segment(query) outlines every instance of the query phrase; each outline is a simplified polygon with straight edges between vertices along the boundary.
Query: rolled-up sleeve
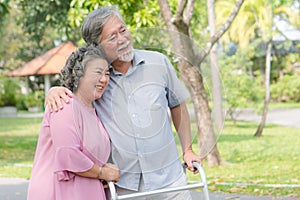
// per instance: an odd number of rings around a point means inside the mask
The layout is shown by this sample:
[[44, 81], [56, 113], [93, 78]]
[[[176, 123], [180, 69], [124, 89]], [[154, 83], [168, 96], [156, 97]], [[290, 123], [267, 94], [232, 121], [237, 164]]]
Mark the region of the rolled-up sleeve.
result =
[[167, 92], [168, 106], [172, 108], [180, 104], [190, 98], [190, 95], [187, 89], [184, 84], [177, 76], [174, 68], [170, 62], [167, 58], [168, 57], [163, 56], [165, 65], [161, 65], [164, 66], [166, 66], [167, 72], [167, 82], [166, 80], [167, 85], [166, 88]]
[[[82, 127], [80, 117], [80, 113], [76, 112], [76, 109], [73, 108], [73, 104], [72, 103], [66, 104], [62, 110], [58, 112], [52, 114], [50, 121], [50, 130], [53, 144], [54, 148], [54, 171], [57, 175], [60, 181], [66, 181], [71, 179], [75, 176], [73, 172], [83, 172], [91, 169], [93, 165], [93, 161], [86, 156], [82, 151], [82, 144], [81, 140], [82, 136], [80, 132], [80, 127]], [[73, 115], [74, 112], [77, 115]]]

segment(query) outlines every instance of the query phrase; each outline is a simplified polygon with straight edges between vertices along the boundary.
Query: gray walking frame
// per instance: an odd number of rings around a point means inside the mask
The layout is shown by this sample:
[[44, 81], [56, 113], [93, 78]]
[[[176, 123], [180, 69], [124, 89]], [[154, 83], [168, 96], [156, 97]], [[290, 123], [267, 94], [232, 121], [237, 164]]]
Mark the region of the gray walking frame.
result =
[[189, 184], [182, 186], [167, 188], [159, 189], [151, 191], [134, 193], [130, 194], [122, 195], [118, 196], [115, 186], [113, 182], [108, 182], [110, 194], [111, 197], [110, 200], [120, 200], [138, 197], [142, 197], [159, 194], [173, 192], [177, 192], [185, 190], [189, 190], [198, 188], [202, 188], [203, 195], [205, 200], [209, 200], [209, 195], [207, 183], [205, 174], [204, 170], [201, 165], [197, 162], [193, 162], [193, 166], [199, 171], [200, 178], [200, 182], [198, 183]]

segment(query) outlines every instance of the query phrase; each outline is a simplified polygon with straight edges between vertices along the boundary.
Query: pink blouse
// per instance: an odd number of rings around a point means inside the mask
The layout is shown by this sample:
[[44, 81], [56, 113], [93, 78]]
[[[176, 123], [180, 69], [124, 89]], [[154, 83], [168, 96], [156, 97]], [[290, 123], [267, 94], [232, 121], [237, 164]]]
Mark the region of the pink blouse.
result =
[[94, 108], [87, 107], [74, 96], [69, 104], [64, 104], [64, 108], [60, 111], [51, 113], [46, 109], [43, 120], [38, 141], [32, 172], [29, 183], [27, 200], [93, 200], [106, 200], [105, 196], [103, 186], [100, 180], [96, 179], [81, 177], [72, 172], [83, 172], [91, 169], [94, 163], [103, 166], [107, 161], [110, 154], [110, 141], [107, 133], [97, 116]]

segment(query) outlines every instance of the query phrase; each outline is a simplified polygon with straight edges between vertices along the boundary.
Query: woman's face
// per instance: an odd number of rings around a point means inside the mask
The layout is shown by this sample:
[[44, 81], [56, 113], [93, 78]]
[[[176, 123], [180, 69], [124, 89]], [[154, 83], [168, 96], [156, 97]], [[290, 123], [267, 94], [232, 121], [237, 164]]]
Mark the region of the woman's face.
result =
[[110, 77], [109, 74], [109, 70], [107, 61], [101, 58], [97, 58], [90, 60], [87, 64], [83, 77], [80, 80], [76, 94], [77, 96], [78, 94], [82, 97], [86, 97], [86, 100], [91, 102], [101, 97], [103, 93], [109, 82]]
[[118, 61], [126, 62], [130, 62], [133, 58], [132, 36], [126, 26], [119, 18], [115, 16], [111, 16], [104, 25], [102, 33], [102, 37], [100, 43], [105, 51], [106, 54], [109, 58], [111, 62]]

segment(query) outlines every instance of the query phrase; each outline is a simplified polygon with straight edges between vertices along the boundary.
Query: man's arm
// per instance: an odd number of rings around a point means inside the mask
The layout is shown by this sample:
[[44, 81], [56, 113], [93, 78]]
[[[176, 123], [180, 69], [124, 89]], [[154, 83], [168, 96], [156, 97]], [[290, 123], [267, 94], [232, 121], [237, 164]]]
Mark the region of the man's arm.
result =
[[58, 110], [63, 108], [61, 101], [61, 99], [67, 103], [69, 102], [69, 98], [72, 98], [73, 93], [68, 89], [64, 87], [60, 87], [58, 86], [56, 87], [52, 87], [48, 92], [45, 99], [45, 107], [48, 106], [50, 110], [50, 112], [54, 112], [53, 111], [57, 112]]
[[201, 161], [200, 157], [195, 154], [192, 149], [192, 141], [191, 134], [190, 119], [186, 104], [185, 103], [181, 103], [181, 104], [177, 106], [170, 109], [171, 113], [172, 120], [179, 137], [181, 143], [183, 154], [183, 158], [186, 163], [187, 163], [188, 167], [189, 170], [194, 171], [194, 166], [193, 168], [192, 162], [195, 161], [201, 163]]

